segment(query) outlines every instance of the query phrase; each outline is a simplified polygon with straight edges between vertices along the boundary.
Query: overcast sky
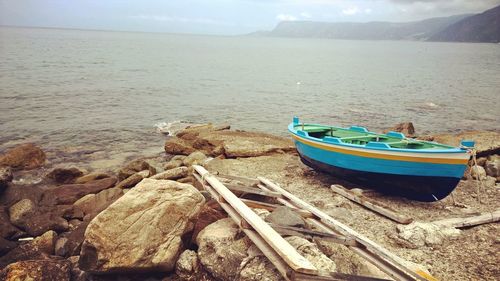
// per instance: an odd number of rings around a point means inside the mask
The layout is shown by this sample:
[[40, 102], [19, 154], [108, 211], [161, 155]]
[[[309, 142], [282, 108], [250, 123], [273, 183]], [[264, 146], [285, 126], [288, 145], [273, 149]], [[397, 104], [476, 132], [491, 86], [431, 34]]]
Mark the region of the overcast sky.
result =
[[360, 0], [351, 1], [331, 0], [167, 0], [0, 0], [0, 25], [56, 27], [94, 29], [140, 31], [213, 34], [241, 34], [261, 30], [271, 30], [279, 21], [290, 20], [304, 20], [338, 22], [343, 21], [365, 22], [370, 21], [411, 21], [434, 17], [468, 13], [478, 13], [500, 4], [500, 0]]

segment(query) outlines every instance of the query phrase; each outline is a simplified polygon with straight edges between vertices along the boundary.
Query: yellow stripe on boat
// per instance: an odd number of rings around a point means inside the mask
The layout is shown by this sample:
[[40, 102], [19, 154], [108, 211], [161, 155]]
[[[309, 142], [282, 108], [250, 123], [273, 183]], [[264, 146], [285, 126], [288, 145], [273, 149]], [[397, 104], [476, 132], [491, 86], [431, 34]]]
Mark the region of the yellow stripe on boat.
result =
[[411, 162], [431, 163], [442, 164], [464, 164], [464, 165], [468, 163], [468, 159], [463, 158], [459, 159], [455, 158], [439, 158], [429, 157], [411, 156], [397, 155], [382, 153], [359, 151], [351, 149], [342, 148], [337, 146], [328, 145], [304, 139], [298, 136], [293, 134], [292, 137], [296, 140], [307, 145], [329, 151], [363, 157], [379, 159], [388, 160], [393, 160]]

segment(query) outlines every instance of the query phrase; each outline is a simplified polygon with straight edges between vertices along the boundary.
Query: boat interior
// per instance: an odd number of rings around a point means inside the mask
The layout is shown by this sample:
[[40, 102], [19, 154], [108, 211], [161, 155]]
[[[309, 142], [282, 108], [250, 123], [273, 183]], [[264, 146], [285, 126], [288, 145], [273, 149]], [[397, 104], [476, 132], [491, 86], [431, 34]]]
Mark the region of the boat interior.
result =
[[405, 138], [403, 134], [395, 132], [390, 132], [386, 134], [378, 134], [368, 131], [366, 128], [362, 127], [353, 126], [349, 128], [344, 128], [306, 124], [299, 124], [294, 127], [297, 131], [302, 131], [307, 132], [310, 137], [321, 139], [326, 142], [335, 143], [343, 143], [359, 145], [370, 147], [387, 148], [410, 149], [448, 149], [454, 147], [435, 143]]

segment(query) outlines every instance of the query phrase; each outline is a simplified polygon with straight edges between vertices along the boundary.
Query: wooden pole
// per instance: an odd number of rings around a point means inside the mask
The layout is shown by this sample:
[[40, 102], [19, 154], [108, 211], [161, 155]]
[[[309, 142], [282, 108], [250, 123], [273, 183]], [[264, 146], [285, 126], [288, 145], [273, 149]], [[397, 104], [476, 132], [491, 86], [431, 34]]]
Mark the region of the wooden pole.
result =
[[392, 220], [402, 224], [407, 224], [412, 223], [413, 219], [404, 215], [398, 214], [394, 211], [385, 206], [380, 205], [380, 203], [375, 202], [364, 196], [356, 194], [347, 189], [340, 185], [332, 185], [331, 190], [338, 194], [371, 210]]
[[435, 224], [448, 227], [459, 228], [469, 227], [472, 226], [500, 221], [500, 210], [495, 210], [497, 211], [482, 214], [475, 216], [463, 218], [457, 218], [445, 219], [432, 222]]

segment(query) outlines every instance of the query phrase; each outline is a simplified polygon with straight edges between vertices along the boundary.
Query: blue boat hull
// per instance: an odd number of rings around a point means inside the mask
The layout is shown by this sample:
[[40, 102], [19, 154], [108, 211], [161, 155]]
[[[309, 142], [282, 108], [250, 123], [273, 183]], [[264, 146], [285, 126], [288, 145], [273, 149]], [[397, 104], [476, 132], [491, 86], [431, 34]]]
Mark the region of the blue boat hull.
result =
[[403, 175], [383, 173], [362, 171], [351, 169], [338, 167], [320, 162], [299, 153], [303, 163], [314, 169], [330, 174], [334, 176], [360, 185], [364, 187], [372, 188], [386, 194], [405, 197], [414, 200], [426, 202], [431, 202], [443, 199], [453, 191], [459, 182], [461, 178], [453, 177], [429, 176], [423, 176]]

